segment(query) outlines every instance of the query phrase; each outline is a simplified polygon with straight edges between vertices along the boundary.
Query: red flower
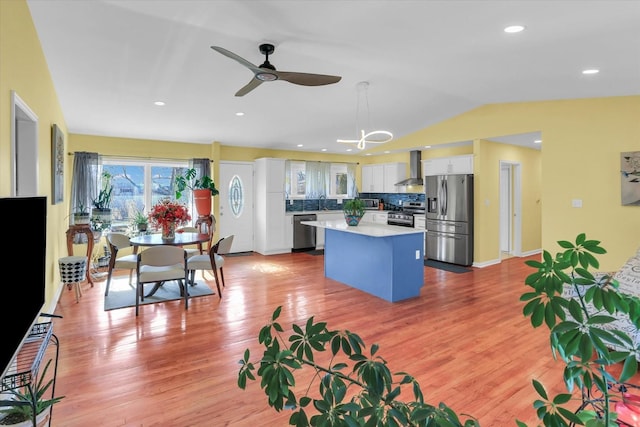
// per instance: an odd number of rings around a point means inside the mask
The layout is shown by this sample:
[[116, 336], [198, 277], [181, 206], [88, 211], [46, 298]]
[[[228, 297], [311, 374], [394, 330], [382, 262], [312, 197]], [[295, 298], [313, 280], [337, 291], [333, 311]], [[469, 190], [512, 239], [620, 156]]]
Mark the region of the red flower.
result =
[[174, 223], [179, 226], [185, 224], [192, 219], [187, 208], [183, 205], [175, 201], [168, 199], [162, 199], [152, 207], [151, 211], [148, 216], [150, 222], [160, 227], [165, 227], [167, 224]]

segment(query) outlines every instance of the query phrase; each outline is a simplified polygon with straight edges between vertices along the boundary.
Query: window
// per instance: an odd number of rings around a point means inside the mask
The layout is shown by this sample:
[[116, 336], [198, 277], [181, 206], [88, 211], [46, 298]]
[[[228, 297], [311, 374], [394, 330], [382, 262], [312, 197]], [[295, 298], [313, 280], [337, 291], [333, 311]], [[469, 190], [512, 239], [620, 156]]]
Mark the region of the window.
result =
[[332, 163], [330, 169], [330, 186], [329, 197], [346, 197], [348, 194], [348, 177], [347, 164]]
[[285, 164], [286, 190], [290, 199], [317, 199], [321, 197], [337, 198], [354, 197], [356, 193], [355, 186], [355, 178], [356, 164], [344, 163], [310, 162], [288, 160]]
[[[185, 169], [189, 167], [188, 161], [153, 161], [149, 160], [145, 161], [103, 157], [102, 170], [110, 173], [112, 177], [111, 181], [113, 188], [111, 205], [112, 215], [112, 227], [127, 226], [137, 211], [148, 213], [151, 206], [163, 198], [175, 199], [174, 181], [176, 176], [183, 174]], [[192, 202], [191, 191], [189, 190], [183, 194], [181, 201], [189, 207], [190, 212], [194, 217], [195, 209]]]
[[301, 161], [287, 161], [285, 167], [287, 170], [287, 177], [289, 181], [289, 189], [290, 187], [289, 196], [291, 198], [306, 198], [306, 171], [305, 162]]

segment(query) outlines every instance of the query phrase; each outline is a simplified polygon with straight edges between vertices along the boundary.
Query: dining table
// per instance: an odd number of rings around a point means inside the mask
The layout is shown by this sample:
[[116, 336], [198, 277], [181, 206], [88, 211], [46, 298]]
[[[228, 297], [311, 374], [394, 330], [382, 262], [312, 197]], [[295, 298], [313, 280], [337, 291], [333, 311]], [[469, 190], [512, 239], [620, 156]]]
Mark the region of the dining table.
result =
[[152, 246], [165, 245], [180, 246], [193, 244], [204, 243], [208, 241], [210, 237], [208, 233], [180, 232], [176, 232], [174, 239], [163, 239], [161, 233], [148, 234], [144, 234], [130, 238], [130, 241], [133, 246]]
[[[180, 232], [176, 232], [174, 239], [162, 239], [162, 233], [144, 234], [130, 238], [130, 242], [134, 247], [134, 253], [137, 252], [137, 248], [141, 246], [146, 247], [163, 245], [180, 246], [194, 244], [201, 244], [207, 242], [210, 237], [208, 233]], [[149, 293], [145, 297], [153, 296], [163, 283], [164, 282], [157, 282]], [[185, 283], [185, 291], [186, 287], [187, 283]]]

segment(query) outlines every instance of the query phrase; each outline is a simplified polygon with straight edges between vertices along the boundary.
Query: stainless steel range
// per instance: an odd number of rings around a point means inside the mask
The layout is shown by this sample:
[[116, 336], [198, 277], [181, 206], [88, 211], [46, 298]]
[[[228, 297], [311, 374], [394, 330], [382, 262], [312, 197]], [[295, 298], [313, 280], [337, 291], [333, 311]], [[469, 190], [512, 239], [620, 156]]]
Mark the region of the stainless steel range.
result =
[[425, 214], [425, 202], [416, 202], [408, 201], [403, 204], [402, 211], [396, 212], [389, 212], [387, 222], [388, 225], [404, 226], [409, 227], [414, 227], [414, 214]]

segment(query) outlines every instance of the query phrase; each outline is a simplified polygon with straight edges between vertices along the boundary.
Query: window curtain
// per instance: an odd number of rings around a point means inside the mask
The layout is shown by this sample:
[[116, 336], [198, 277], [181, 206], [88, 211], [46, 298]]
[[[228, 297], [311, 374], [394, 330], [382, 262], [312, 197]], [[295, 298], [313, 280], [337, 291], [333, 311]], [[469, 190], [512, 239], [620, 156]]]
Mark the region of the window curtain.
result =
[[[100, 157], [97, 153], [87, 152], [75, 152], [74, 156], [71, 188], [69, 225], [73, 224], [73, 214], [82, 204], [89, 212], [91, 207], [91, 203], [98, 194], [99, 179]], [[75, 234], [74, 243], [87, 243], [86, 235], [82, 234]]]
[[289, 199], [291, 195], [291, 161], [286, 159], [285, 164], [285, 195], [286, 199]]
[[357, 163], [348, 163], [347, 166], [348, 184], [349, 182], [348, 189], [348, 197], [352, 198], [356, 198], [360, 196], [359, 195], [356, 184], [356, 177]]
[[208, 176], [212, 178], [211, 174], [210, 159], [206, 158], [195, 158], [191, 160], [191, 167], [195, 169], [198, 177]]
[[306, 182], [306, 193], [305, 195], [307, 199], [316, 199], [327, 196], [327, 189], [329, 188], [330, 178], [330, 163], [324, 162], [311, 162], [305, 162]]

